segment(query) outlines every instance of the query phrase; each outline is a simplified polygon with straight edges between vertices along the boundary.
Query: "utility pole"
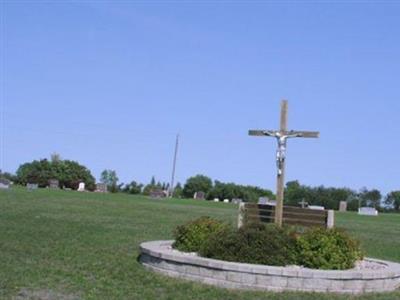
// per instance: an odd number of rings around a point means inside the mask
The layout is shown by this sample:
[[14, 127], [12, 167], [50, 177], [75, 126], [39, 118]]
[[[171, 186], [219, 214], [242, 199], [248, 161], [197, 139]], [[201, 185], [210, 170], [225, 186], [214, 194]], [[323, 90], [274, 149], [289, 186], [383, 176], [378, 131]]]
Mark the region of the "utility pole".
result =
[[171, 178], [171, 182], [169, 192], [169, 197], [171, 197], [173, 196], [174, 188], [174, 182], [176, 166], [177, 156], [179, 141], [179, 134], [177, 134], [176, 139], [175, 150], [174, 152], [173, 165]]

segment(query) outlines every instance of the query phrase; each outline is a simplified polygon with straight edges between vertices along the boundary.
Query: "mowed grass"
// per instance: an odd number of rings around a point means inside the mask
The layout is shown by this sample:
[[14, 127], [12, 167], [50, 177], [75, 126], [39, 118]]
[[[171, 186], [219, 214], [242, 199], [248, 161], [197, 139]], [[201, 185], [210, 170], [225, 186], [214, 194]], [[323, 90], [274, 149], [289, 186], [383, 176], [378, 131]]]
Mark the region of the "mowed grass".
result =
[[[237, 206], [229, 204], [190, 200], [173, 199], [167, 200], [152, 200], [145, 197], [120, 194], [81, 193], [70, 191], [53, 191], [44, 189], [28, 192], [24, 189], [15, 187], [10, 190], [0, 190], [0, 299], [12, 299], [18, 295], [26, 297], [48, 292], [56, 293], [56, 299], [400, 299], [400, 292], [367, 295], [358, 297], [329, 294], [305, 293], [276, 293], [227, 290], [186, 281], [169, 278], [146, 270], [137, 261], [140, 243], [148, 240], [171, 239], [174, 227], [196, 217], [207, 215], [235, 223], [237, 215]], [[382, 214], [378, 217], [370, 217], [358, 216], [353, 213], [337, 214], [337, 225], [349, 230], [352, 234], [360, 239], [368, 256], [400, 262], [400, 215], [390, 214]]]

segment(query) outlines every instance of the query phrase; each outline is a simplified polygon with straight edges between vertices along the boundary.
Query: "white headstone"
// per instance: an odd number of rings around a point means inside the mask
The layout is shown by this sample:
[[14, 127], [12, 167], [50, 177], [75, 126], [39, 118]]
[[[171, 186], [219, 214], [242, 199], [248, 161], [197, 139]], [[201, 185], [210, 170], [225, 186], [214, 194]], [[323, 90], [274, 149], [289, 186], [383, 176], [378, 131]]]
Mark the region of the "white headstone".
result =
[[224, 199], [223, 202], [225, 203], [229, 203], [229, 199]]
[[268, 204], [266, 203], [270, 200], [269, 199], [268, 197], [259, 197], [258, 202], [258, 204]]
[[232, 201], [233, 204], [239, 204], [243, 202], [243, 200], [239, 198], [233, 198]]
[[360, 215], [377, 216], [378, 216], [378, 212], [375, 208], [371, 207], [362, 207], [358, 209], [358, 214]]
[[340, 201], [339, 206], [339, 211], [343, 212], [347, 211], [347, 201]]
[[214, 198], [214, 202], [219, 202], [219, 198]]
[[6, 179], [2, 178], [0, 178], [0, 189], [8, 189], [10, 186], [10, 181]]
[[85, 191], [85, 183], [84, 182], [80, 182], [79, 185], [77, 192], [78, 191], [82, 192]]
[[38, 184], [32, 183], [27, 183], [26, 187], [28, 191], [30, 191], [38, 189]]
[[312, 210], [324, 210], [326, 209], [322, 206], [314, 205], [309, 205], [308, 208]]

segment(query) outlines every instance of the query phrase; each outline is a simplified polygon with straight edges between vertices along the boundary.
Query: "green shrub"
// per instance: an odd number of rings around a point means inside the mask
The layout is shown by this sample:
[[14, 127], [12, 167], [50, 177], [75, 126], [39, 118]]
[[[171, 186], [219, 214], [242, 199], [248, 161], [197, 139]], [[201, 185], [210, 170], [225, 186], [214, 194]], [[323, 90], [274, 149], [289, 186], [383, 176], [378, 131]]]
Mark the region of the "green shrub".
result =
[[358, 241], [351, 238], [348, 234], [341, 230], [335, 229], [330, 229], [328, 230], [319, 228], [309, 230], [299, 237], [297, 242], [298, 248], [298, 260], [299, 264], [309, 268], [326, 269], [348, 269], [354, 267], [354, 263], [363, 257]]
[[248, 263], [282, 266], [296, 264], [296, 238], [294, 233], [288, 227], [280, 228], [271, 223], [266, 225], [260, 224], [250, 224], [239, 229], [227, 228], [215, 232], [208, 238], [200, 249], [200, 255], [211, 258], [229, 261]]
[[212, 234], [228, 226], [220, 221], [213, 219], [209, 217], [201, 217], [193, 221], [191, 221], [184, 225], [179, 226], [175, 229], [174, 234], [175, 241], [173, 247], [181, 251], [190, 252], [197, 252], [208, 237]]

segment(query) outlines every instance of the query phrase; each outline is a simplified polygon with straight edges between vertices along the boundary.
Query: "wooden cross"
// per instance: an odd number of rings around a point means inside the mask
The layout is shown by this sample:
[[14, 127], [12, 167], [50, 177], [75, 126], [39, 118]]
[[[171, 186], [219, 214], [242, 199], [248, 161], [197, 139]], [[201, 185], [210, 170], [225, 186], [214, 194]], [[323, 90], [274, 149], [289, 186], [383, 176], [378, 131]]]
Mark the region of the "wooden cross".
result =
[[280, 130], [249, 130], [249, 135], [254, 136], [261, 136], [276, 137], [278, 144], [278, 148], [276, 153], [277, 171], [277, 188], [276, 199], [275, 218], [275, 222], [278, 226], [282, 226], [283, 205], [284, 189], [285, 162], [286, 146], [286, 142], [288, 138], [300, 137], [305, 138], [319, 138], [319, 132], [313, 131], [299, 131], [287, 130], [287, 122], [288, 104], [287, 100], [282, 100], [281, 105], [280, 126]]

